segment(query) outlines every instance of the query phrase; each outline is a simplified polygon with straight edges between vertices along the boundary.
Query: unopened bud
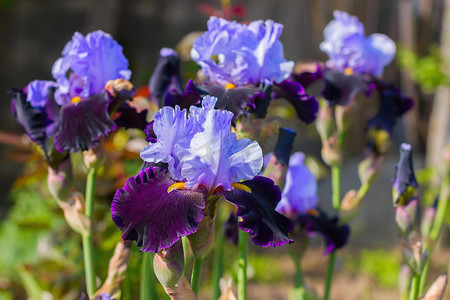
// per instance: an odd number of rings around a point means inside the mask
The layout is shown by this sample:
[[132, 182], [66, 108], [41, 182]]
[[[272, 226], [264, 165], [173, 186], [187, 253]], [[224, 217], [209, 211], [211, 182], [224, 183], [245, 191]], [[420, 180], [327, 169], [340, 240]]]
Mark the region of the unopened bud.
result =
[[391, 144], [390, 133], [387, 131], [383, 129], [375, 128], [371, 128], [367, 131], [367, 135], [368, 143], [367, 148], [377, 156], [386, 154], [390, 148]]
[[417, 194], [418, 183], [415, 177], [413, 166], [412, 157], [412, 148], [410, 144], [402, 143], [400, 150], [400, 158], [398, 163], [396, 166], [396, 173], [393, 182], [393, 200], [395, 206], [402, 206], [408, 203], [412, 200], [416, 198]]
[[89, 232], [91, 228], [91, 223], [89, 219], [85, 216], [84, 211], [84, 196], [78, 192], [73, 192], [67, 201], [57, 201], [58, 204], [63, 211], [66, 220], [69, 226], [75, 231], [81, 234], [85, 234]]
[[333, 166], [338, 165], [341, 163], [341, 155], [338, 141], [334, 135], [327, 140], [326, 141], [322, 140], [322, 147], [321, 151], [323, 161], [329, 166]]
[[357, 196], [357, 192], [353, 189], [351, 190], [349, 190], [345, 195], [341, 203], [340, 210], [343, 212], [349, 212], [353, 210], [358, 207], [361, 201], [359, 200], [362, 200], [358, 197]]
[[100, 167], [103, 163], [106, 157], [106, 153], [105, 152], [103, 139], [101, 137], [98, 144], [95, 148], [87, 150], [88, 151], [83, 151], [83, 159], [85, 166], [89, 169], [95, 168], [96, 169]]
[[48, 173], [47, 182], [49, 191], [52, 196], [57, 200], [62, 201], [66, 200], [71, 190], [73, 182], [73, 178], [72, 167], [70, 159], [68, 158], [59, 164], [56, 170], [51, 167], [48, 167]]
[[197, 296], [193, 291], [190, 286], [188, 281], [187, 280], [183, 275], [175, 286], [168, 287], [164, 287], [164, 289], [167, 294], [170, 298], [172, 300], [197, 300]]
[[321, 99], [318, 114], [316, 120], [316, 128], [322, 140], [322, 141], [327, 140], [332, 136], [336, 129], [335, 126], [332, 112], [332, 108], [329, 105], [327, 101]]
[[408, 299], [410, 284], [412, 276], [412, 274], [411, 270], [409, 266], [405, 264], [403, 264], [400, 270], [399, 275], [398, 282], [398, 286], [400, 298], [400, 300], [404, 300]]
[[212, 247], [214, 240], [214, 235], [215, 231], [214, 226], [214, 219], [209, 216], [204, 215], [202, 219], [198, 225], [196, 232], [188, 236], [189, 241], [193, 252], [196, 258], [203, 258]]
[[288, 165], [282, 164], [277, 163], [277, 159], [275, 154], [271, 153], [270, 156], [269, 161], [267, 165], [264, 170], [263, 175], [265, 177], [267, 177], [274, 181], [275, 184], [279, 186], [281, 190], [282, 190], [285, 184], [287, 169], [288, 171]]
[[413, 233], [407, 238], [401, 238], [403, 246], [403, 250], [402, 252], [404, 261], [411, 269], [415, 274], [420, 274], [427, 259], [428, 255], [428, 251], [423, 251], [423, 247], [422, 243], [418, 234]]
[[127, 269], [130, 251], [132, 241], [124, 241], [122, 240], [117, 243], [115, 248], [114, 253], [110, 260], [108, 270], [108, 275], [105, 281], [100, 289], [95, 293], [94, 298], [104, 300], [104, 295], [110, 295], [110, 299], [114, 299], [120, 297], [120, 288], [122, 280], [125, 278], [125, 274]]
[[366, 158], [359, 164], [358, 169], [359, 178], [361, 182], [361, 184], [367, 184], [371, 185], [377, 177], [378, 173], [380, 169], [382, 160], [383, 160], [383, 157], [377, 157], [373, 155], [371, 155]]
[[404, 206], [399, 206], [395, 208], [395, 220], [399, 230], [399, 235], [406, 237], [412, 232], [415, 226], [419, 210], [419, 204], [417, 198]]
[[111, 99], [109, 106], [109, 113], [111, 114], [115, 112], [119, 108], [121, 104], [128, 100], [132, 100], [135, 95], [136, 95], [136, 91], [132, 83], [127, 80], [120, 78], [121, 79], [109, 80], [106, 84], [105, 88], [108, 94]]
[[159, 252], [155, 255], [153, 265], [156, 276], [161, 284], [165, 287], [170, 287], [175, 286], [180, 279], [182, 275], [184, 267], [184, 254], [181, 240], [178, 240], [172, 247], [164, 249]]
[[424, 213], [423, 216], [421, 223], [421, 230], [422, 236], [427, 237], [428, 237], [431, 231], [436, 214], [436, 208], [433, 204], [433, 206], [427, 208]]
[[444, 296], [446, 287], [448, 282], [448, 274], [446, 271], [445, 273], [439, 276], [433, 283], [427, 292], [422, 300], [442, 300]]

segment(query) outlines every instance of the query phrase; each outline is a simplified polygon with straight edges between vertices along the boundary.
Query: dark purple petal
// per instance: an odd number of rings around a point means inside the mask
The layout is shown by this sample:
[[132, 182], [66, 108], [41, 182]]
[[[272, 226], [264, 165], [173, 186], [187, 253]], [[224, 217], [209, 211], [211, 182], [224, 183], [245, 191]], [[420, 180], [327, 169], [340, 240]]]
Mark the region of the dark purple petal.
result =
[[415, 193], [407, 193], [409, 186], [414, 190], [418, 188], [418, 183], [416, 179], [413, 166], [412, 155], [412, 148], [410, 144], [402, 143], [399, 152], [400, 156], [399, 161], [396, 166], [396, 171], [395, 176], [393, 180], [394, 198], [394, 203], [397, 205], [405, 205], [411, 200], [415, 199]]
[[319, 65], [317, 65], [316, 70], [315, 72], [304, 72], [297, 74], [293, 73], [289, 76], [288, 80], [297, 82], [301, 84], [304, 88], [307, 88], [312, 84], [318, 80], [321, 80], [323, 77], [323, 73]]
[[304, 122], [308, 124], [314, 121], [317, 115], [319, 105], [315, 98], [306, 94], [305, 90], [301, 84], [297, 82], [288, 80], [285, 80], [278, 84], [274, 84], [273, 90], [274, 94], [274, 97], [280, 97], [284, 98], [290, 102], [294, 107], [297, 113], [298, 118]]
[[218, 97], [215, 108], [218, 109], [231, 111], [234, 114], [232, 122], [235, 124], [241, 115], [249, 116], [251, 110], [255, 108], [254, 102], [255, 98], [263, 98], [264, 94], [261, 90], [253, 86], [246, 86], [227, 89], [221, 85], [209, 82], [197, 83], [190, 81], [186, 88], [197, 92], [201, 95], [208, 95]]
[[253, 242], [257, 245], [265, 247], [270, 246], [280, 246], [284, 244], [294, 242], [288, 237], [288, 233], [292, 231], [294, 227], [294, 222], [276, 211], [275, 208], [281, 198], [281, 192], [278, 186], [274, 185], [273, 181], [267, 177], [256, 176], [254, 179], [245, 181], [241, 183], [251, 189], [251, 193], [236, 189], [231, 191], [222, 191], [217, 193], [221, 195], [228, 201], [234, 204], [237, 208], [237, 216], [243, 218], [239, 223], [239, 228], [249, 233], [252, 237]]
[[46, 113], [42, 111], [32, 107], [31, 103], [26, 100], [27, 96], [22, 90], [18, 89], [13, 89], [9, 91], [9, 92], [13, 99], [11, 100], [12, 110], [18, 121], [30, 138], [34, 142], [45, 151], [45, 143], [47, 139], [47, 126], [50, 122], [47, 117]]
[[150, 79], [149, 84], [150, 95], [154, 98], [160, 107], [164, 106], [167, 93], [171, 93], [174, 92], [180, 95], [183, 93], [183, 89], [180, 71], [180, 61], [178, 55], [174, 50], [167, 48], [161, 49], [159, 58], [156, 66]]
[[108, 104], [109, 100], [104, 91], [91, 97], [83, 100], [76, 104], [67, 104], [61, 107], [60, 114], [60, 126], [55, 136], [55, 144], [57, 149], [62, 152], [65, 150], [72, 152], [76, 152], [80, 149], [84, 151], [96, 146], [98, 141], [101, 136], [105, 136], [114, 129], [115, 125], [108, 115]]
[[368, 123], [368, 127], [385, 129], [389, 133], [391, 132], [397, 118], [401, 116], [413, 107], [414, 103], [412, 99], [402, 95], [401, 90], [394, 85], [385, 83], [386, 82], [377, 81], [376, 83], [377, 89], [379, 93], [379, 100], [380, 104], [379, 109], [377, 113]]
[[257, 118], [264, 118], [266, 117], [268, 108], [272, 99], [272, 89], [273, 85], [271, 84], [260, 84], [260, 89], [262, 93], [257, 94], [254, 98], [254, 101], [255, 107], [252, 111], [252, 115], [253, 115]]
[[117, 111], [119, 117], [114, 120], [115, 124], [120, 127], [129, 128], [135, 128], [143, 130], [146, 128], [148, 123], [146, 118], [147, 114], [147, 110], [142, 110], [144, 111], [139, 112], [133, 107], [126, 103], [123, 103]]
[[182, 109], [186, 108], [187, 110], [190, 106], [195, 105], [199, 105], [201, 101], [200, 102], [201, 98], [198, 92], [188, 90], [182, 93], [177, 92], [179, 91], [173, 90], [169, 90], [171, 91], [168, 91], [165, 97], [164, 106], [168, 106], [175, 107], [177, 104]]
[[324, 71], [324, 88], [322, 92], [322, 96], [327, 100], [332, 103], [339, 105], [345, 106], [351, 103], [352, 101], [359, 92], [364, 92], [369, 97], [371, 93], [375, 86], [369, 82], [362, 77], [361, 76], [347, 75], [343, 72], [327, 68]]
[[134, 86], [128, 81], [123, 79], [112, 80], [108, 81], [105, 88], [108, 93], [110, 100], [108, 108], [109, 114], [111, 114], [115, 112], [123, 106], [126, 101], [132, 101], [136, 94], [136, 90]]
[[144, 132], [146, 135], [146, 141], [149, 142], [155, 142], [157, 141], [157, 137], [156, 133], [155, 133], [153, 128], [155, 120], [151, 120], [147, 125], [144, 130]]
[[236, 245], [238, 244], [238, 220], [237, 216], [233, 213], [230, 213], [230, 215], [228, 219], [224, 224], [224, 233], [227, 240]]
[[293, 146], [294, 139], [296, 135], [296, 133], [292, 130], [288, 128], [279, 127], [279, 133], [277, 143], [275, 147], [275, 151], [274, 152], [278, 163], [285, 165], [289, 165], [290, 154]]
[[203, 216], [206, 196], [205, 192], [179, 189], [167, 192], [168, 188], [177, 182], [170, 178], [170, 173], [166, 170], [154, 167], [142, 171], [137, 175], [128, 179], [124, 187], [116, 191], [111, 208], [113, 221], [124, 233], [122, 238], [126, 240], [136, 240], [136, 245], [141, 246], [141, 250], [147, 252], [157, 252], [171, 246], [182, 237], [195, 232], [199, 223]]
[[297, 220], [301, 225], [305, 226], [307, 234], [310, 235], [318, 234], [322, 235], [326, 243], [325, 247], [324, 254], [328, 254], [332, 252], [331, 251], [342, 248], [347, 243], [350, 233], [350, 227], [347, 225], [340, 225], [337, 217], [330, 218], [321, 210], [318, 209], [314, 211], [318, 214], [303, 214], [298, 216]]

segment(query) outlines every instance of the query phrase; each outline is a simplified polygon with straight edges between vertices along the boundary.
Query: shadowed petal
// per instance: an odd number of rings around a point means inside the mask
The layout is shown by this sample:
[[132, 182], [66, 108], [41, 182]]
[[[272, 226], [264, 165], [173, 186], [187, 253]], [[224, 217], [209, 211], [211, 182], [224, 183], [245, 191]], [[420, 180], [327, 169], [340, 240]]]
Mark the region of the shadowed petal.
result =
[[330, 69], [324, 69], [324, 88], [322, 92], [322, 96], [328, 101], [337, 105], [341, 105], [345, 106], [351, 103], [352, 101], [359, 92], [364, 92], [368, 97], [376, 86], [365, 80], [359, 76], [347, 75], [342, 72]]
[[76, 152], [80, 149], [84, 151], [89, 149], [95, 147], [100, 137], [105, 136], [114, 129], [115, 125], [108, 115], [108, 104], [109, 100], [104, 91], [102, 92], [91, 97], [76, 104], [68, 104], [61, 107], [59, 120], [60, 126], [58, 131], [55, 136], [55, 144], [57, 149], [62, 152], [65, 150], [72, 152]]
[[219, 98], [214, 108], [231, 111], [234, 115], [232, 121], [235, 124], [241, 115], [248, 116], [255, 107], [254, 100], [257, 98], [264, 98], [264, 93], [256, 87], [252, 86], [237, 87], [232, 89], [226, 89], [221, 85], [209, 82], [197, 83], [190, 81], [187, 86], [187, 89], [198, 92], [202, 96], [209, 95]]
[[242, 182], [242, 184], [250, 188], [251, 193], [242, 190], [222, 191], [217, 193], [221, 195], [228, 201], [234, 204], [237, 208], [237, 216], [243, 218], [239, 223], [239, 228], [250, 233], [255, 244], [265, 247], [270, 246], [280, 246], [284, 244], [293, 242], [287, 235], [294, 227], [294, 222], [276, 211], [275, 208], [280, 200], [281, 196], [281, 190], [275, 185], [271, 179], [259, 176], [256, 176], [254, 179]]
[[170, 247], [183, 236], [187, 236], [197, 230], [197, 226], [203, 216], [206, 196], [202, 191], [197, 191], [178, 189], [167, 193], [168, 188], [177, 182], [170, 178], [170, 173], [166, 170], [154, 167], [142, 171], [137, 175], [128, 179], [124, 187], [116, 192], [111, 208], [112, 217], [116, 225], [124, 232], [123, 239], [128, 240], [136, 240], [136, 245], [141, 246], [141, 250], [147, 252], [157, 252], [163, 249]]
[[45, 142], [47, 138], [46, 130], [47, 130], [48, 119], [46, 113], [38, 109], [32, 107], [32, 104], [27, 100], [27, 96], [22, 90], [18, 89], [13, 89], [9, 91], [9, 92], [13, 99], [11, 103], [12, 107], [12, 110], [18, 121], [30, 138], [33, 141], [39, 145], [43, 149], [45, 149]]
[[317, 209], [318, 215], [312, 214], [304, 214], [297, 217], [298, 222], [306, 227], [307, 234], [311, 236], [312, 235], [318, 234], [322, 235], [325, 241], [326, 245], [324, 250], [324, 254], [330, 254], [333, 250], [341, 248], [347, 243], [350, 233], [350, 229], [348, 225], [339, 225], [337, 217], [330, 218], [323, 212]]
[[147, 120], [146, 118], [147, 114], [147, 110], [145, 110], [138, 112], [135, 108], [131, 106], [127, 103], [123, 103], [119, 108], [117, 112], [119, 116], [114, 120], [115, 124], [120, 127], [129, 128], [135, 128], [143, 130], [147, 127]]
[[321, 80], [323, 77], [323, 73], [321, 69], [319, 64], [317, 64], [316, 71], [314, 72], [303, 72], [298, 74], [292, 73], [287, 80], [294, 81], [299, 83], [305, 88], [307, 88], [312, 84], [318, 80]]
[[275, 95], [274, 97], [280, 97], [284, 98], [290, 102], [294, 107], [297, 113], [298, 118], [304, 122], [308, 124], [314, 121], [316, 117], [319, 107], [318, 103], [314, 97], [307, 94], [301, 84], [297, 82], [288, 80], [285, 80], [278, 84], [274, 84], [273, 91]]

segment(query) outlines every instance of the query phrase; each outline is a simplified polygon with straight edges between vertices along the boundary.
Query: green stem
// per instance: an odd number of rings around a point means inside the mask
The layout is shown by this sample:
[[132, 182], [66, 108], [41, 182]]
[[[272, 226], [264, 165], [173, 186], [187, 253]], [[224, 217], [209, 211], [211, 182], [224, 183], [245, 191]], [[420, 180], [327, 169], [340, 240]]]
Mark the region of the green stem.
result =
[[94, 258], [93, 235], [93, 227], [94, 222], [93, 218], [94, 202], [94, 195], [96, 174], [97, 172], [96, 168], [90, 168], [88, 172], [86, 184], [85, 199], [85, 213], [86, 217], [90, 220], [91, 225], [89, 229], [86, 233], [82, 234], [82, 240], [84, 261], [85, 273], [86, 287], [89, 298], [92, 298], [96, 290], [96, 288]]
[[200, 284], [202, 268], [204, 257], [199, 257], [201, 258], [194, 258], [194, 262], [191, 279], [191, 287], [194, 292], [198, 295], [198, 292]]
[[335, 260], [336, 252], [334, 249], [329, 256], [329, 261], [326, 276], [325, 287], [324, 298], [322, 299], [327, 300], [328, 300], [330, 295], [331, 288], [333, 276], [334, 268], [334, 264]]
[[331, 172], [332, 180], [332, 201], [333, 209], [337, 212], [339, 211], [340, 207], [340, 193], [341, 169], [340, 165], [335, 165], [331, 167], [332, 174]]
[[153, 266], [154, 253], [148, 252], [144, 252], [142, 260], [141, 276], [140, 287], [140, 300], [146, 300], [159, 299], [155, 284], [156, 282], [156, 277], [154, 273]]
[[180, 239], [182, 239], [182, 243], [184, 258], [184, 266], [182, 275], [185, 276], [186, 272], [186, 268], [189, 248], [189, 242], [187, 237], [185, 236], [184, 236]]
[[243, 230], [239, 230], [238, 243], [239, 243], [238, 248], [239, 253], [238, 266], [238, 274], [237, 291], [239, 300], [247, 300], [247, 264], [248, 242], [248, 233], [244, 232]]
[[420, 274], [414, 274], [411, 285], [410, 294], [409, 300], [417, 300], [419, 295], [419, 288]]
[[223, 269], [223, 261], [222, 257], [223, 255], [224, 235], [223, 231], [215, 231], [218, 233], [215, 245], [214, 256], [213, 260], [212, 281], [211, 290], [212, 288], [212, 300], [217, 300], [220, 296], [220, 290], [219, 285], [220, 279], [222, 275]]
[[423, 269], [420, 275], [419, 290], [419, 294], [422, 294], [424, 291], [427, 279], [429, 269], [430, 259], [431, 253], [429, 253]]
[[303, 275], [301, 268], [301, 257], [300, 257], [293, 251], [292, 247], [288, 247], [289, 253], [294, 263], [296, 271], [294, 279], [294, 295], [296, 300], [305, 300], [306, 298], [306, 291], [304, 286]]
[[437, 207], [436, 212], [436, 216], [432, 228], [430, 232], [430, 237], [432, 241], [436, 241], [438, 239], [446, 214], [447, 207], [450, 196], [450, 174], [444, 177], [441, 185], [439, 198]]

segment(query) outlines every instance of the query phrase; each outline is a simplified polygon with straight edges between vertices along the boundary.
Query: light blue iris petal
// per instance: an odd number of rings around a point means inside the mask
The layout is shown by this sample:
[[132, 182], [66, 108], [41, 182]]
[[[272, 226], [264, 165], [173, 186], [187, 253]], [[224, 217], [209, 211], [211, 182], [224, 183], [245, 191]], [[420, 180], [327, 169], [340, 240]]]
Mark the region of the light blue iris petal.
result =
[[205, 75], [209, 80], [223, 85], [230, 83], [237, 85], [256, 84], [268, 80], [271, 82], [284, 80], [292, 71], [294, 62], [290, 61], [286, 61], [283, 56], [283, 47], [279, 40], [283, 27], [282, 25], [269, 20], [265, 22], [261, 21], [257, 21], [253, 22], [248, 25], [240, 24], [234, 21], [229, 21], [215, 17], [211, 17], [208, 22], [208, 31], [195, 40], [190, 57], [200, 65]]
[[179, 164], [180, 160], [175, 149], [177, 145], [182, 148], [188, 147], [194, 133], [193, 130], [193, 123], [191, 118], [188, 119], [186, 115], [187, 111], [185, 109], [181, 110], [178, 105], [174, 108], [165, 106], [155, 114], [153, 129], [157, 137], [157, 142], [151, 143], [141, 151], [141, 157], [144, 161], [157, 163], [158, 162], [168, 163], [172, 178], [179, 180], [184, 179], [181, 177], [180, 170], [181, 166]]
[[229, 191], [232, 183], [245, 179], [251, 179], [259, 173], [263, 163], [262, 150], [258, 144], [247, 139], [237, 140], [236, 135], [230, 131], [231, 121], [233, 114], [228, 111], [214, 110], [214, 105], [218, 98], [214, 97], [207, 96], [203, 98], [202, 109], [192, 109], [193, 114], [189, 117], [195, 118], [196, 126], [201, 126], [200, 130], [193, 136], [189, 148], [179, 149], [182, 167], [181, 174], [186, 180], [186, 187], [190, 188], [202, 185], [209, 189], [213, 189], [220, 186]]
[[304, 163], [304, 154], [300, 152], [292, 154], [289, 163], [289, 167], [286, 176], [286, 183], [282, 194], [282, 198], [277, 207], [277, 210], [284, 213], [290, 213], [303, 214], [308, 210], [316, 207], [318, 201], [317, 190], [317, 182], [314, 176]]
[[[52, 74], [58, 83], [59, 87], [58, 91], [55, 95], [55, 100], [61, 105], [67, 104], [70, 99], [76, 96], [84, 98], [89, 97], [100, 92], [104, 89], [106, 82], [113, 79], [123, 78], [128, 80], [131, 76], [131, 72], [128, 68], [128, 62], [123, 54], [121, 46], [108, 34], [99, 30], [89, 33], [85, 37], [79, 33], [75, 33], [71, 41], [67, 43], [62, 53], [62, 57], [55, 62], [52, 68]], [[66, 76], [70, 71], [70, 77]]]
[[50, 81], [38, 80], [34, 80], [27, 85], [27, 101], [30, 102], [31, 106], [37, 109], [42, 110], [43, 110], [47, 102], [48, 92], [49, 88], [57, 86], [56, 82]]

